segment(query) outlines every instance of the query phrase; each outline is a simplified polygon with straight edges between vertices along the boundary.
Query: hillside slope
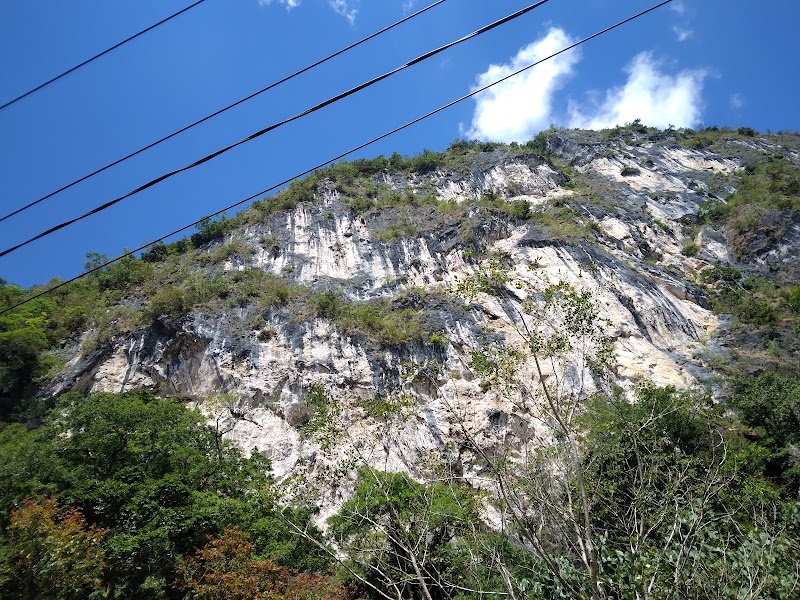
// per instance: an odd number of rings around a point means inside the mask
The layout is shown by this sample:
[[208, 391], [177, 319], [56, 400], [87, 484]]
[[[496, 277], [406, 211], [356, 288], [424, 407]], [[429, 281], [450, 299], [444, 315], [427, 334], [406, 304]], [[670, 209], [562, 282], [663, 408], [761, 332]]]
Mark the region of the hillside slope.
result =
[[[71, 597], [160, 598], [206, 597], [447, 598], [790, 598], [800, 589], [797, 561], [800, 511], [800, 136], [725, 129], [659, 131], [635, 124], [599, 132], [550, 130], [523, 146], [457, 141], [446, 152], [340, 162], [229, 218], [203, 222], [194, 236], [129, 257], [0, 316], [0, 592], [70, 590]], [[0, 306], [10, 306], [46, 287], [24, 290], [0, 281]], [[89, 255], [88, 268], [104, 259]]]
[[[469, 303], [451, 293], [455, 283], [469, 278], [490, 260], [511, 268], [522, 285], [541, 290], [560, 281], [590, 292], [608, 322], [606, 332], [614, 341], [614, 383], [630, 390], [639, 380], [684, 388], [707, 385], [724, 395], [715, 372], [730, 366], [754, 370], [796, 363], [798, 346], [786, 293], [796, 289], [800, 222], [797, 216], [797, 136], [757, 136], [710, 130], [703, 134], [662, 132], [634, 126], [606, 132], [548, 131], [526, 146], [456, 143], [442, 155], [426, 153], [410, 160], [397, 157], [339, 164], [256, 204], [234, 219], [208, 224], [189, 241], [154, 248], [129, 268], [129, 285], [117, 287], [118, 299], [86, 322], [84, 332], [58, 352], [64, 364], [44, 387], [45, 392], [149, 390], [198, 402], [213, 394], [234, 393], [249, 404], [248, 418], [231, 433], [247, 451], [254, 448], [271, 458], [278, 477], [313, 467], [316, 448], [298, 430], [310, 417], [306, 394], [318, 384], [342, 399], [410, 394], [420, 411], [402, 430], [399, 447], [380, 459], [393, 468], [413, 471], [427, 453], [458, 443], [452, 420], [455, 413], [478, 423], [487, 437], [497, 434], [496, 421], [513, 419], [514, 407], [494, 390], [484, 390], [468, 367], [471, 352], [489, 343], [520, 344], [515, 325], [526, 297], [521, 293]], [[762, 197], [737, 204], [736, 190], [775, 164], [782, 170], [773, 180], [788, 187], [776, 203]], [[714, 269], [730, 269], [752, 289], [732, 299], [726, 277], [716, 278]], [[408, 374], [420, 369], [437, 374], [421, 383]], [[464, 473], [478, 475], [479, 469], [465, 456]]]

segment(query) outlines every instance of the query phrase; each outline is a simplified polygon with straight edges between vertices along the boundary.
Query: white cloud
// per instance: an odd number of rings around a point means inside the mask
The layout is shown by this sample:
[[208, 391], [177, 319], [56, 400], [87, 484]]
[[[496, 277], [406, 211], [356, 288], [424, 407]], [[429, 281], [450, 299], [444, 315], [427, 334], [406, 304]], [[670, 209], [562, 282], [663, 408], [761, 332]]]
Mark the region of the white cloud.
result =
[[[348, 20], [352, 26], [358, 13], [358, 9], [352, 5], [357, 4], [359, 0], [329, 0], [330, 7], [338, 14]], [[282, 5], [288, 10], [295, 8], [301, 4], [302, 0], [257, 0], [261, 6], [266, 6], [275, 3]]]
[[351, 26], [355, 21], [358, 11], [358, 10], [350, 5], [353, 3], [346, 0], [329, 0], [330, 5], [336, 13], [346, 18], [350, 22]]
[[675, 12], [680, 15], [682, 15], [686, 12], [686, 8], [682, 0], [674, 0], [669, 6], [671, 10]]
[[406, 14], [410, 13], [414, 7], [416, 0], [406, 0], [403, 4], [402, 9], [403, 7], [403, 13]]
[[745, 100], [743, 96], [739, 93], [735, 93], [730, 96], [730, 105], [734, 110], [738, 110], [742, 109], [745, 105]]
[[[572, 68], [581, 59], [578, 50], [571, 50], [501, 83], [478, 95], [471, 126], [466, 135], [472, 138], [506, 142], [527, 140], [552, 123], [552, 103], [554, 94], [572, 73]], [[487, 71], [479, 75], [475, 89], [485, 86], [546, 57], [570, 45], [574, 40], [559, 28], [551, 28], [544, 37], [521, 49], [508, 64], [490, 65]]]
[[570, 126], [591, 129], [601, 129], [624, 124], [639, 119], [647, 125], [664, 128], [673, 125], [677, 127], [692, 127], [700, 122], [701, 116], [703, 83], [708, 73], [703, 70], [685, 70], [673, 76], [661, 72], [658, 64], [649, 52], [643, 52], [636, 56], [627, 68], [628, 76], [627, 82], [621, 87], [608, 90], [603, 101], [594, 105], [588, 112], [575, 103], [571, 103], [570, 110], [571, 119]]
[[302, 0], [258, 0], [260, 5], [264, 6], [277, 2], [282, 5], [286, 7], [287, 10], [290, 10], [300, 5]]
[[672, 29], [675, 34], [678, 41], [681, 42], [685, 41], [692, 37], [694, 32], [692, 30], [686, 29], [676, 25]]

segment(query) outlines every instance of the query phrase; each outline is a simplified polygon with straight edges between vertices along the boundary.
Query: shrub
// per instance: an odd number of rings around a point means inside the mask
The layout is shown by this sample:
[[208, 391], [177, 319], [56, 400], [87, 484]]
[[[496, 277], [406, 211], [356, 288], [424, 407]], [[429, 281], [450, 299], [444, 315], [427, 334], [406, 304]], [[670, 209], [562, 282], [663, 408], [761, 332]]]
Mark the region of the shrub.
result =
[[477, 252], [474, 247], [469, 246], [462, 250], [462, 259], [468, 263], [472, 263], [476, 262], [477, 258]]
[[363, 196], [358, 196], [353, 198], [347, 199], [344, 203], [348, 210], [357, 215], [364, 214], [377, 207], [377, 203], [373, 199]]
[[185, 238], [176, 241], [168, 246], [175, 254], [181, 254], [185, 253], [189, 251], [193, 248], [192, 243], [190, 239]]
[[316, 316], [333, 320], [341, 313], [342, 301], [340, 297], [332, 291], [328, 291], [320, 294], [312, 298], [309, 302], [310, 307], [315, 311]]
[[250, 256], [255, 252], [252, 248], [248, 246], [242, 241], [236, 240], [223, 245], [218, 248], [213, 252], [209, 253], [201, 254], [199, 258], [202, 263], [215, 264], [223, 263], [233, 257], [238, 256], [244, 258]]
[[423, 338], [426, 333], [421, 321], [419, 313], [412, 309], [404, 309], [399, 311], [386, 314], [379, 321], [375, 323], [376, 327], [373, 328], [372, 332], [379, 342], [385, 345], [392, 346], [397, 346], [413, 342]]
[[393, 222], [385, 229], [375, 231], [373, 234], [374, 239], [381, 241], [390, 241], [405, 238], [414, 237], [418, 232], [417, 227], [407, 218], [402, 218]]
[[356, 159], [351, 163], [356, 170], [362, 175], [366, 176], [370, 176], [381, 173], [389, 167], [389, 160], [382, 155], [378, 156], [378, 157], [370, 159]]
[[511, 217], [521, 220], [527, 220], [531, 215], [530, 205], [527, 200], [517, 200], [509, 205], [508, 212]]
[[777, 312], [769, 301], [755, 298], [751, 296], [745, 296], [741, 301], [736, 311], [736, 316], [743, 322], [755, 325], [764, 326], [776, 324], [777, 318]]
[[570, 244], [586, 238], [591, 231], [587, 223], [581, 220], [573, 208], [558, 202], [542, 210], [532, 213], [530, 220], [538, 226], [545, 230], [550, 239]]
[[712, 137], [704, 135], [699, 135], [689, 140], [687, 146], [698, 149], [703, 149], [709, 147], [714, 144], [714, 140]]
[[397, 152], [393, 152], [388, 161], [390, 170], [397, 171], [404, 169], [406, 164], [404, 157]]
[[104, 290], [126, 290], [140, 283], [153, 276], [153, 267], [149, 264], [143, 261], [138, 260], [133, 256], [126, 256], [96, 274], [98, 287]]
[[698, 253], [700, 248], [698, 244], [694, 241], [689, 241], [684, 243], [681, 249], [681, 253], [686, 256], [694, 256]]
[[168, 247], [163, 242], [159, 241], [152, 245], [149, 250], [146, 251], [141, 254], [141, 258], [143, 261], [152, 263], [157, 262], [163, 262], [169, 254]]
[[632, 176], [636, 176], [641, 174], [641, 170], [639, 168], [631, 166], [625, 166], [621, 171], [621, 175], [624, 177]]
[[[328, 170], [328, 175], [332, 178], [339, 184], [346, 186], [352, 185], [353, 183], [360, 175], [359, 170], [352, 162], [340, 162], [331, 166]], [[339, 189], [338, 184], [336, 189]]]
[[208, 217], [201, 220], [196, 226], [198, 231], [190, 237], [193, 247], [199, 247], [212, 241], [221, 238], [233, 226], [227, 216], [223, 214], [217, 220], [212, 220]]
[[798, 286], [789, 291], [786, 296], [786, 302], [790, 309], [797, 313], [800, 313], [800, 286]]
[[737, 269], [728, 264], [718, 264], [713, 267], [706, 269], [702, 273], [702, 277], [705, 282], [709, 283], [721, 281], [728, 282], [732, 282], [739, 281], [742, 277], [742, 273]]
[[477, 205], [486, 208], [493, 214], [520, 220], [528, 220], [532, 215], [528, 201], [524, 199], [509, 202], [505, 199], [495, 190], [489, 190], [482, 195], [476, 202]]
[[428, 338], [428, 344], [437, 347], [446, 348], [449, 342], [447, 334], [443, 331], [434, 331]]
[[425, 174], [439, 169], [443, 162], [443, 156], [440, 154], [426, 149], [420, 154], [406, 161], [406, 167], [408, 171], [420, 174]]
[[281, 249], [281, 245], [278, 239], [270, 236], [264, 236], [259, 239], [260, 245], [274, 258], [280, 257]]
[[289, 187], [277, 196], [280, 200], [282, 204], [281, 208], [295, 208], [299, 203], [310, 202], [314, 202], [318, 180], [318, 176], [309, 176], [302, 180], [296, 180], [292, 181]]
[[656, 217], [653, 217], [652, 221], [654, 225], [655, 225], [663, 230], [668, 231], [669, 227], [666, 222]]
[[231, 277], [229, 287], [229, 292], [232, 304], [244, 305], [252, 303], [264, 308], [283, 304], [296, 295], [297, 291], [286, 279], [276, 276], [254, 267], [250, 267], [234, 272]]
[[345, 333], [361, 333], [373, 341], [386, 346], [396, 346], [423, 339], [427, 334], [419, 311], [411, 309], [395, 309], [388, 301], [370, 302], [347, 302], [335, 292], [329, 291], [311, 297], [307, 304], [314, 316], [331, 320]]
[[163, 316], [179, 316], [188, 312], [190, 305], [185, 291], [175, 286], [167, 286], [162, 289], [151, 299], [147, 309], [149, 316], [153, 319]]

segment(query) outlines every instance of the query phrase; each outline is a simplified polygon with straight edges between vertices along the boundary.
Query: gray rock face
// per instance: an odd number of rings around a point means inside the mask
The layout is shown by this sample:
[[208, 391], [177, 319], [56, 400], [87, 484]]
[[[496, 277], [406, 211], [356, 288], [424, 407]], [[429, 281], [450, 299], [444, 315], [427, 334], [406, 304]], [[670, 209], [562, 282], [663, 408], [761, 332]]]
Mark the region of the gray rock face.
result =
[[[448, 221], [431, 206], [420, 206], [406, 216], [416, 223], [414, 232], [392, 237], [378, 235], [400, 215], [385, 210], [359, 216], [346, 208], [346, 199], [331, 183], [318, 187], [316, 202], [275, 214], [230, 234], [226, 242], [237, 240], [253, 250], [252, 256], [230, 258], [224, 267], [230, 273], [251, 266], [320, 290], [337, 290], [351, 300], [387, 299], [416, 287], [443, 292], [476, 272], [478, 262], [464, 249], [477, 247], [480, 255], [501, 257], [524, 285], [539, 288], [561, 281], [591, 292], [614, 340], [615, 383], [629, 389], [642, 379], [686, 388], [711, 375], [698, 357], [722, 325], [693, 281], [701, 267], [729, 259], [725, 236], [709, 229], [698, 233], [700, 252], [692, 257], [683, 254], [684, 228], [710, 196], [725, 197], [741, 164], [732, 158], [668, 144], [585, 143], [566, 133], [550, 137], [548, 151], [570, 162], [577, 173], [597, 184], [603, 202], [595, 202], [568, 186], [568, 177], [536, 154], [493, 151], [458, 171], [437, 171], [424, 175], [383, 173], [374, 182], [396, 192], [427, 190], [441, 200], [471, 207], [457, 221]], [[385, 444], [385, 433], [360, 421], [354, 410], [339, 452], [355, 447], [377, 467], [415, 472], [430, 453], [456, 452], [450, 460], [466, 478], [480, 478], [480, 463], [462, 448], [457, 421], [465, 418], [487, 440], [494, 440], [509, 427], [524, 428], [509, 398], [484, 390], [468, 366], [471, 351], [495, 340], [512, 346], [522, 342], [515, 328], [526, 295], [511, 290], [503, 302], [484, 294], [468, 306], [439, 293], [416, 299], [412, 290], [403, 301], [414, 310], [424, 309], [430, 330], [446, 334], [437, 344], [423, 340], [388, 348], [321, 318], [298, 320], [283, 306], [264, 311], [264, 327], [256, 330], [249, 325], [253, 310], [245, 306], [219, 315], [198, 310], [180, 319], [161, 318], [145, 329], [116, 337], [89, 355], [76, 355], [53, 384], [53, 390], [112, 391], [145, 388], [200, 403], [216, 394], [229, 391], [249, 400], [247, 420], [224, 414], [232, 428], [229, 435], [247, 451], [259, 451], [271, 458], [277, 478], [318, 471], [330, 459], [298, 427], [308, 419], [307, 393], [317, 384], [348, 405], [365, 399], [406, 395], [416, 407]], [[584, 224], [584, 234], [569, 243], [552, 240], [552, 225], [536, 219], [536, 211], [554, 204], [569, 204]], [[528, 222], [483, 212], [477, 201], [487, 194], [528, 203], [535, 216]], [[794, 223], [783, 241], [764, 255], [764, 262], [794, 260], [800, 228]], [[329, 492], [330, 507], [341, 501], [342, 490]], [[474, 218], [469, 244], [465, 243], [465, 222]], [[519, 378], [534, 378], [528, 363], [519, 371]], [[204, 405], [210, 416], [220, 408]], [[258, 240], [272, 239], [267, 248]]]

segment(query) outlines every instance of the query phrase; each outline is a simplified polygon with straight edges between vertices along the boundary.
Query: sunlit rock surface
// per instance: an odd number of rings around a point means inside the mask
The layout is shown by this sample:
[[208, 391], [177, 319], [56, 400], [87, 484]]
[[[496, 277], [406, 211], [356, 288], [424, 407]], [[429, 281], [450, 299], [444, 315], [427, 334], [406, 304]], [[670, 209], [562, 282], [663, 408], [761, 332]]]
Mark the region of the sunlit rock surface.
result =
[[[422, 341], [386, 348], [359, 335], [345, 334], [326, 319], [296, 320], [283, 307], [265, 310], [263, 328], [252, 330], [247, 307], [216, 315], [198, 311], [181, 319], [160, 318], [155, 325], [115, 339], [86, 355], [77, 354], [54, 383], [54, 390], [110, 391], [144, 388], [198, 402], [221, 392], [249, 400], [246, 420], [223, 414], [231, 438], [247, 452], [259, 452], [271, 458], [276, 478], [313, 473], [350, 452], [382, 469], [418, 472], [432, 455], [444, 456], [463, 477], [479, 481], [482, 466], [461, 444], [463, 423], [487, 445], [501, 442], [505, 431], [525, 428], [508, 398], [483, 389], [468, 367], [470, 352], [492, 341], [519, 344], [517, 312], [522, 310], [523, 292], [502, 302], [484, 295], [467, 305], [446, 296], [448, 288], [475, 273], [478, 261], [467, 259], [458, 223], [448, 223], [423, 205], [411, 216], [417, 225], [415, 234], [388, 239], [377, 234], [389, 218], [380, 214], [368, 218], [346, 209], [341, 192], [325, 184], [318, 189], [316, 202], [275, 214], [229, 235], [254, 249], [251, 257], [226, 262], [228, 272], [252, 266], [315, 288], [337, 290], [351, 300], [372, 300], [417, 287], [440, 292], [409, 306], [426, 310], [432, 329], [446, 333], [444, 344]], [[439, 199], [469, 204], [486, 194], [528, 203], [534, 211], [548, 203], [572, 201], [587, 233], [565, 242], [533, 221], [484, 217], [474, 232], [482, 256], [500, 256], [521, 283], [538, 289], [561, 280], [591, 291], [614, 341], [614, 383], [628, 390], [642, 380], [685, 388], [712, 381], [702, 356], [724, 325], [694, 283], [700, 268], [732, 259], [724, 234], [708, 229], [697, 233], [698, 253], [685, 256], [683, 226], [692, 222], [704, 201], [733, 192], [739, 162], [732, 158], [670, 144], [583, 141], [567, 132], [551, 137], [548, 152], [566, 161], [601, 192], [599, 203], [570, 187], [568, 177], [535, 153], [487, 152], [481, 161], [455, 173], [442, 170], [424, 175], [382, 174], [374, 179], [386, 189], [433, 192]], [[308, 391], [318, 383], [351, 408], [361, 399], [407, 394], [415, 404], [405, 421], [389, 432], [360, 418], [356, 408], [342, 414], [347, 429], [334, 452], [325, 452], [302, 431]], [[783, 241], [763, 256], [762, 261], [797, 261], [800, 225], [791, 226]], [[326, 507], [340, 503], [352, 481], [327, 490]], [[520, 378], [535, 378], [529, 364], [519, 371]], [[259, 239], [274, 239], [276, 246], [264, 249]], [[221, 409], [204, 407], [211, 418]]]

